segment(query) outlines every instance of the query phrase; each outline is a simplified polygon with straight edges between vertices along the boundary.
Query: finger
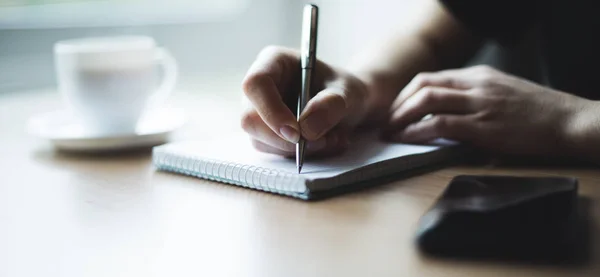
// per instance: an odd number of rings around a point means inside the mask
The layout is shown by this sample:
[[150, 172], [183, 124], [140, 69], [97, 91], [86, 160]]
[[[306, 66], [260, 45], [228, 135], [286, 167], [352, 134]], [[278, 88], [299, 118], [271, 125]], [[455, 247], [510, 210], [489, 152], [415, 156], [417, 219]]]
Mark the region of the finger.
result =
[[[347, 138], [337, 132], [332, 132], [318, 140], [306, 142], [306, 157], [316, 157], [333, 155], [347, 149], [349, 143]], [[262, 152], [274, 154], [289, 157], [293, 157], [296, 155], [295, 146], [293, 150], [283, 150], [256, 139], [252, 139], [252, 143], [254, 148]]]
[[358, 108], [366, 95], [362, 89], [351, 87], [351, 85], [335, 85], [327, 88], [319, 92], [314, 98], [310, 100], [299, 119], [302, 135], [308, 140], [314, 140], [320, 138], [330, 130], [339, 124], [342, 120], [351, 118], [355, 112], [357, 114], [361, 112]]
[[341, 153], [348, 149], [350, 142], [347, 133], [343, 132], [338, 132], [338, 130], [334, 130], [329, 132], [326, 136], [327, 138], [328, 146], [320, 151], [316, 151], [310, 154], [310, 157], [317, 158], [322, 157], [326, 157], [336, 155]]
[[278, 155], [286, 157], [292, 157], [295, 155], [295, 151], [288, 151], [277, 148], [260, 141], [255, 139], [252, 139], [252, 144], [255, 149], [261, 152]]
[[401, 91], [391, 106], [391, 110], [396, 110], [409, 98], [422, 88], [430, 86], [451, 88], [458, 89], [466, 89], [467, 87], [461, 85], [453, 83], [452, 74], [448, 74], [448, 72], [441, 71], [434, 73], [427, 73], [425, 72], [417, 74]]
[[417, 74], [401, 92], [390, 108], [395, 111], [401, 104], [422, 88], [429, 86], [443, 87], [464, 90], [473, 88], [483, 83], [492, 75], [497, 71], [487, 66], [474, 66], [463, 69], [453, 69], [445, 70], [433, 73], [425, 73], [425, 72]]
[[467, 91], [452, 89], [441, 87], [424, 87], [407, 100], [396, 110], [392, 114], [389, 119], [387, 130], [398, 130], [403, 128], [410, 124], [420, 120], [430, 114], [469, 114], [477, 111], [477, 101], [475, 97]]
[[[324, 137], [317, 141], [307, 142], [306, 149], [305, 153], [306, 157], [311, 157], [316, 155], [320, 156], [329, 153], [335, 152], [339, 147], [335, 146], [327, 146], [327, 141], [328, 139]], [[265, 143], [255, 139], [253, 139], [252, 142], [254, 148], [262, 152], [267, 153], [274, 154], [286, 157], [295, 157], [296, 153], [295, 149], [292, 151], [284, 150], [277, 148]]]
[[270, 129], [281, 138], [296, 144], [300, 137], [299, 127], [295, 116], [285, 103], [283, 98], [282, 93], [286, 86], [296, 74], [299, 69], [299, 57], [296, 52], [287, 49], [270, 47], [262, 51], [249, 70], [243, 82], [243, 91], [252, 104], [261, 118]]
[[283, 139], [278, 135], [270, 128], [266, 124], [259, 115], [255, 109], [251, 108], [242, 116], [242, 129], [249, 135], [254, 139], [259, 141], [272, 147], [282, 151], [295, 151], [295, 144]]
[[[313, 158], [318, 157], [322, 157], [331, 156], [339, 153], [346, 149], [349, 145], [349, 141], [346, 135], [342, 131], [338, 129], [334, 129], [329, 132], [324, 136], [315, 141], [308, 141], [306, 146], [307, 156]], [[317, 143], [317, 142], [321, 141], [327, 141], [324, 147]]]
[[391, 137], [391, 140], [407, 143], [426, 143], [439, 138], [443, 138], [458, 141], [469, 142], [471, 138], [477, 136], [477, 129], [476, 122], [471, 116], [457, 115], [435, 115], [429, 119], [421, 121], [419, 121], [408, 126]]
[[[294, 152], [296, 149], [296, 144], [291, 143], [282, 139], [273, 132], [261, 119], [258, 115], [255, 110], [251, 109], [243, 117], [242, 124], [242, 128], [255, 140], [275, 149], [276, 151], [268, 151], [277, 154], [281, 151], [286, 152]], [[311, 152], [320, 151], [324, 148], [345, 149], [349, 143], [347, 136], [347, 131], [344, 129], [337, 129], [320, 138], [315, 141], [309, 141], [307, 144], [307, 151]]]

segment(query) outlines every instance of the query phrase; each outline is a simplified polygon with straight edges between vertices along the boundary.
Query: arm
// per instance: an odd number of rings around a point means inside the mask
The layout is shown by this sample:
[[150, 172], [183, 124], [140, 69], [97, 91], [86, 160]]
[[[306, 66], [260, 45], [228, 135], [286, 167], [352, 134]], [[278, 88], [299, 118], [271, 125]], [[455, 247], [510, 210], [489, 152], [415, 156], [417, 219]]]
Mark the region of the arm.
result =
[[431, 71], [460, 66], [472, 57], [481, 44], [481, 39], [473, 35], [467, 30], [436, 0], [423, 1], [420, 18], [418, 22], [411, 23], [409, 29], [396, 31], [387, 38], [366, 49], [351, 62], [349, 70], [365, 83], [369, 92], [367, 122], [383, 120], [388, 114], [389, 107], [400, 91], [420, 72]]
[[[508, 153], [574, 157], [600, 163], [600, 101], [592, 101], [535, 84], [486, 67], [476, 67], [457, 70], [437, 71], [444, 69], [458, 67], [466, 62], [481, 45], [482, 39], [469, 32], [437, 1], [428, 1], [422, 10], [427, 16], [419, 16], [422, 20], [411, 25], [410, 29], [395, 33], [386, 40], [365, 51], [352, 62], [349, 68], [368, 88], [366, 123], [383, 121], [391, 139], [412, 143], [421, 143], [440, 137], [444, 137], [470, 143], [488, 150]], [[420, 121], [427, 114], [433, 114], [432, 120]], [[427, 72], [415, 78], [421, 72]]]

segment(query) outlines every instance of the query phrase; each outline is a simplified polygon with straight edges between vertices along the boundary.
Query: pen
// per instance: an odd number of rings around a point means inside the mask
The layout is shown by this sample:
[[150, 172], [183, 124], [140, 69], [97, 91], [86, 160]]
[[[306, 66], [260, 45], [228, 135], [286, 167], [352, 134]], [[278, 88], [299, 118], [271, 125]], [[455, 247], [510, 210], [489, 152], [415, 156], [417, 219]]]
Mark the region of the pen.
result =
[[[318, 6], [311, 4], [307, 4], [304, 8], [303, 13], [301, 47], [301, 51], [300, 55], [301, 60], [302, 84], [298, 100], [297, 111], [298, 120], [310, 97], [310, 92], [312, 85], [312, 75], [314, 74], [314, 70], [316, 59], [316, 46], [317, 36], [318, 14]], [[301, 136], [299, 141], [296, 145], [296, 162], [299, 174], [301, 172], [304, 161], [305, 146], [306, 142], [305, 139]]]

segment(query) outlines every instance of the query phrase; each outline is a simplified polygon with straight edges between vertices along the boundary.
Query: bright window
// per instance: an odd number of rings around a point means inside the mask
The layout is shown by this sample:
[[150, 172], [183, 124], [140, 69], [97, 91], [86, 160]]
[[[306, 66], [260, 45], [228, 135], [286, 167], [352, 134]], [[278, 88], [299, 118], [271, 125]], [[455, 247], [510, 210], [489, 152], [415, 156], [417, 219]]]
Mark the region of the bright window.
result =
[[250, 0], [0, 0], [0, 29], [85, 27], [106, 26], [138, 25], [228, 20], [235, 17], [245, 9]]

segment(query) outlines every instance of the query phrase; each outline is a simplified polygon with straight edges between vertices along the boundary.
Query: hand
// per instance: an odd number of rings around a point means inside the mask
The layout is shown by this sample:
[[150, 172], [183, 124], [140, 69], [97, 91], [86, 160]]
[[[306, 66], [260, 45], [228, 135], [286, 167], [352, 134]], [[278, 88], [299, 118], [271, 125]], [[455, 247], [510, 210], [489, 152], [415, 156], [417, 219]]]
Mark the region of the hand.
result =
[[[576, 129], [580, 122], [580, 112], [586, 109], [590, 101], [571, 95], [553, 90], [501, 72], [486, 66], [476, 66], [471, 68], [419, 74], [404, 88], [392, 105], [386, 135], [389, 139], [410, 143], [422, 143], [438, 138], [445, 138], [469, 143], [490, 150], [513, 154], [567, 154], [569, 145], [576, 133]], [[429, 114], [433, 115], [428, 119], [420, 120]]]
[[310, 100], [297, 122], [295, 115], [295, 108], [301, 84], [300, 54], [296, 51], [277, 47], [267, 47], [260, 53], [248, 72], [243, 83], [243, 90], [251, 105], [241, 119], [242, 128], [249, 134], [256, 149], [265, 152], [288, 156], [295, 156], [295, 145], [301, 136], [307, 140], [307, 155], [339, 153], [348, 146], [347, 132], [353, 128], [363, 117], [365, 109], [366, 87], [360, 80], [348, 73], [332, 67], [320, 61], [316, 63], [313, 91], [318, 91], [317, 95]]

